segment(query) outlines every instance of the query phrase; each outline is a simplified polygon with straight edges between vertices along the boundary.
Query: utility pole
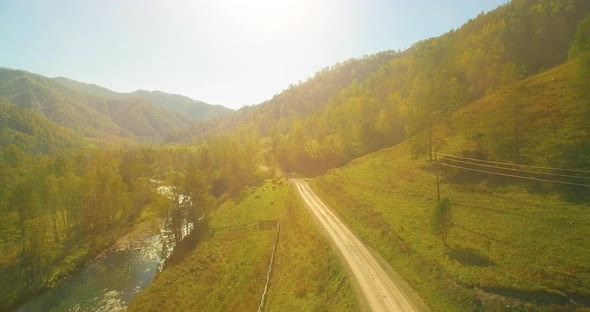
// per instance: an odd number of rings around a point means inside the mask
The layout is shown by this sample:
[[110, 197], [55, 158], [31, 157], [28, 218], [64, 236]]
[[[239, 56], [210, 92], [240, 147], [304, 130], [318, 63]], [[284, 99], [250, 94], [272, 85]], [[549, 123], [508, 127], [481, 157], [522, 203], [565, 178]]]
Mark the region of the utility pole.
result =
[[515, 150], [515, 160], [516, 164], [520, 164], [520, 151], [519, 124], [519, 111], [520, 109], [519, 104], [517, 99], [514, 106], [514, 130]]
[[[433, 159], [433, 149], [432, 144], [433, 138], [433, 128], [432, 113], [430, 113], [429, 118], [429, 157], [431, 162]], [[436, 159], [436, 154], [435, 157]]]
[[440, 185], [439, 178], [440, 170], [440, 166], [439, 166], [436, 152], [434, 153], [435, 157], [436, 171], [437, 169], [436, 176], [437, 193], [437, 197], [438, 203], [440, 206]]

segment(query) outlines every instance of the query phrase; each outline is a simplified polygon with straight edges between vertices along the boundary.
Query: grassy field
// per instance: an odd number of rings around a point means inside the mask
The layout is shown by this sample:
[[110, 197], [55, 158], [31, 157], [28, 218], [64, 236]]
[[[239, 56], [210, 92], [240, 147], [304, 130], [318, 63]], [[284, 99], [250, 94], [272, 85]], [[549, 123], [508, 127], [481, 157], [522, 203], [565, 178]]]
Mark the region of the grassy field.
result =
[[445, 249], [441, 238], [432, 231], [432, 221], [437, 198], [435, 177], [429, 164], [411, 160], [408, 145], [403, 144], [358, 159], [332, 174], [313, 179], [311, 184], [321, 197], [358, 233], [361, 238], [380, 253], [414, 288], [434, 311], [503, 311], [508, 310], [557, 311], [584, 310], [590, 298], [590, 208], [588, 204], [573, 204], [565, 201], [555, 194], [532, 194], [517, 186], [495, 186], [489, 183], [461, 184], [451, 183], [443, 176], [441, 186], [441, 196], [449, 198], [452, 204], [452, 227], [448, 238], [450, 249]]
[[[210, 225], [215, 228], [242, 224], [263, 219], [280, 219], [281, 229], [275, 259], [275, 263], [267, 300], [266, 310], [271, 311], [307, 310], [318, 311], [325, 310], [354, 311], [359, 309], [351, 286], [329, 244], [316, 228], [304, 207], [299, 202], [291, 187], [286, 180], [275, 179], [247, 192], [238, 200], [228, 200], [212, 213]], [[153, 283], [134, 300], [128, 310], [133, 311], [256, 311], [263, 289], [275, 235], [274, 229], [230, 233], [226, 230], [220, 230], [202, 242], [179, 263], [169, 267], [159, 274]]]
[[290, 185], [285, 200], [285, 217], [281, 218], [281, 227], [280, 238], [276, 253], [274, 270], [269, 293], [267, 311], [358, 311], [358, 304], [352, 291], [351, 284], [346, 276], [342, 265], [327, 241], [320, 233], [313, 219]]

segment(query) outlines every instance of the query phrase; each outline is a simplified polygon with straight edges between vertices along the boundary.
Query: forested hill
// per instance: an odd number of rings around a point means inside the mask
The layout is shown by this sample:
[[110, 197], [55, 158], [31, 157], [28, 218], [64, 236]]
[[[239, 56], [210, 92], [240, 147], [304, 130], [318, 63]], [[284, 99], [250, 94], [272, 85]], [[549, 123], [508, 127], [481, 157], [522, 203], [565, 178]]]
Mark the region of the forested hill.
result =
[[97, 85], [84, 83], [62, 77], [57, 77], [52, 80], [68, 88], [92, 95], [104, 97], [117, 98], [142, 98], [161, 108], [172, 112], [181, 113], [188, 116], [194, 121], [201, 121], [231, 113], [233, 110], [220, 105], [213, 105], [200, 101], [192, 99], [182, 95], [166, 93], [159, 91], [153, 91], [139, 90], [129, 93], [119, 93]]
[[[233, 130], [269, 138], [269, 147], [280, 163], [286, 170], [322, 171], [374, 150], [396, 144], [408, 138], [424, 136], [436, 119], [445, 119], [458, 109], [529, 76], [552, 68], [565, 62], [578, 25], [590, 11], [590, 1], [580, 0], [557, 1], [553, 0], [515, 0], [485, 14], [481, 14], [456, 30], [451, 30], [442, 36], [418, 42], [405, 52], [381, 54], [327, 69], [306, 82], [292, 87], [265, 103], [244, 109], [236, 114], [212, 123], [203, 123], [191, 129], [168, 137], [171, 141], [198, 139], [205, 133], [226, 133]], [[346, 77], [361, 68], [366, 70], [349, 81], [339, 81], [339, 72], [345, 72]], [[424, 147], [417, 146], [416, 152], [424, 152]]]
[[[0, 98], [0, 147], [6, 147], [7, 154], [18, 153], [18, 150], [36, 154], [54, 154], [65, 149], [83, 146], [84, 142], [82, 137], [70, 130], [60, 126], [48, 120], [42, 116], [32, 111], [18, 107]], [[12, 166], [16, 166], [15, 162], [18, 157], [9, 161]]]

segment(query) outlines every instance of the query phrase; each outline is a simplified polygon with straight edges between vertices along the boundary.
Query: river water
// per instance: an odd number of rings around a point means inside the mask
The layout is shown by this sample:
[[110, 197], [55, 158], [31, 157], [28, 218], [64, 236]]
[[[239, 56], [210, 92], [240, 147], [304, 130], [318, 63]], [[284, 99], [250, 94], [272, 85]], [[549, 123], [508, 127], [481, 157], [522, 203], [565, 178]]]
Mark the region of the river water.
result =
[[133, 298], [144, 288], [148, 286], [160, 270], [166, 255], [162, 252], [163, 240], [161, 235], [154, 235], [133, 243], [134, 247], [112, 253], [95, 260], [56, 286], [20, 308], [19, 311], [124, 311]]
[[[165, 230], [165, 221], [160, 219], [160, 234], [151, 235], [134, 241], [128, 248], [108, 254], [91, 262], [83, 269], [75, 273], [51, 289], [19, 308], [17, 312], [82, 311], [124, 311], [130, 302], [136, 297], [139, 292], [150, 284], [162, 267], [165, 260], [170, 254], [174, 246], [174, 240], [170, 231]], [[188, 235], [193, 229], [192, 224], [186, 224], [184, 219], [182, 227], [181, 237]], [[158, 192], [172, 198], [171, 186], [159, 186]], [[179, 204], [191, 199], [189, 196], [179, 195]]]

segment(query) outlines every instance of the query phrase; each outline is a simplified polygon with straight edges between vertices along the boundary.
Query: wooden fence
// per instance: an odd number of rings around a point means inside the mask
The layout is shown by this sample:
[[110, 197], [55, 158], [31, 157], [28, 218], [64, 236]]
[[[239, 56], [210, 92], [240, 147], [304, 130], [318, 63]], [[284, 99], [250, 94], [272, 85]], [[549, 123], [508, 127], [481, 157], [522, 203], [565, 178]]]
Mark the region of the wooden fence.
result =
[[260, 231], [272, 229], [276, 228], [279, 220], [259, 220], [243, 224], [231, 226], [212, 228], [209, 229], [209, 234], [213, 236], [220, 234], [230, 234], [230, 235], [248, 232], [249, 231], [256, 231], [256, 230]]
[[267, 292], [270, 282], [273, 266], [275, 253], [279, 237], [280, 225], [279, 220], [276, 220], [276, 231], [275, 238], [272, 251], [269, 265], [267, 273], [265, 286], [263, 292], [259, 306], [257, 311], [261, 312], [263, 311], [266, 300], [266, 296]]
[[264, 310], [264, 306], [266, 302], [266, 297], [270, 282], [271, 279], [275, 253], [279, 237], [280, 224], [278, 219], [274, 220], [260, 220], [238, 225], [224, 227], [210, 228], [209, 231], [209, 235], [214, 236], [214, 235], [227, 234], [231, 235], [243, 233], [250, 231], [260, 231], [274, 229], [276, 228], [275, 238], [273, 244], [271, 256], [267, 272], [265, 285], [263, 291], [258, 309], [258, 312], [262, 312]]

